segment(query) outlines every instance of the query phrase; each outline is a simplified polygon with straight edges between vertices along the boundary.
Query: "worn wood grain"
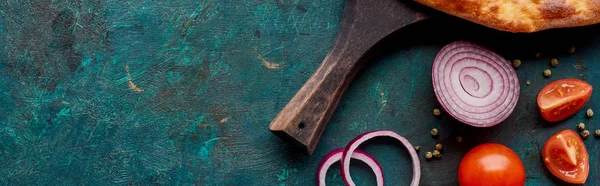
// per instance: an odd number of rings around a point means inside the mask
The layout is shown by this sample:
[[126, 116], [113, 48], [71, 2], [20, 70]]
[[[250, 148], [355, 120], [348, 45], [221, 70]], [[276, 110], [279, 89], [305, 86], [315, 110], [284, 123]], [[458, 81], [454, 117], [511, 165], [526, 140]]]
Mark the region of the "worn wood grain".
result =
[[430, 16], [421, 7], [414, 4], [395, 0], [360, 1], [356, 0], [345, 0], [344, 17], [334, 45], [319, 67], [290, 101], [273, 120], [268, 128], [277, 136], [301, 148], [308, 154], [311, 155], [319, 142], [320, 137], [344, 92], [350, 84], [358, 71], [370, 58], [377, 43], [393, 32], [408, 25], [425, 19]]

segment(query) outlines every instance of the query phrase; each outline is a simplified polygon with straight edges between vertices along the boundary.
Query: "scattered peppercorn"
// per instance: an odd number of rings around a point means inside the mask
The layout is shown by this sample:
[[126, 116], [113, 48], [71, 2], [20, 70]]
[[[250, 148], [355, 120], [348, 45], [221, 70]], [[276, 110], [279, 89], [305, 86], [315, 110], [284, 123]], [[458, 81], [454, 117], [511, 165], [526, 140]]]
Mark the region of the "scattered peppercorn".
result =
[[543, 55], [539, 52], [537, 53], [536, 53], [535, 57], [537, 58], [541, 58], [542, 56]]
[[572, 54], [574, 53], [576, 48], [574, 47], [576, 46], [571, 46], [568, 51], [571, 55]]
[[417, 152], [421, 151], [420, 150], [420, 146], [416, 146], [414, 147]]
[[594, 113], [592, 109], [591, 108], [587, 110], [586, 113], [587, 117], [590, 118], [592, 117]]
[[432, 152], [426, 152], [425, 157], [425, 158], [429, 160], [429, 158], [430, 160], [433, 156]]
[[430, 133], [431, 133], [432, 136], [436, 137], [439, 133], [438, 129], [434, 128], [433, 128]]
[[460, 143], [462, 142], [463, 138], [461, 136], [457, 136], [456, 139], [457, 142]]
[[581, 132], [581, 136], [584, 140], [585, 139], [589, 136], [590, 136], [590, 132], [588, 130], [584, 130]]
[[436, 116], [440, 116], [441, 114], [441, 113], [440, 109], [436, 108], [433, 110], [433, 114]]
[[436, 159], [440, 159], [441, 158], [441, 154], [440, 151], [436, 150], [434, 150], [432, 154], [434, 158], [435, 156]]
[[547, 69], [543, 71], [543, 75], [547, 77], [550, 77], [551, 75], [551, 70], [549, 69]]
[[583, 123], [579, 123], [577, 126], [578, 129], [581, 130], [585, 130], [585, 124]]
[[550, 63], [552, 67], [556, 67], [558, 64], [558, 59], [554, 58], [553, 57], [550, 61]]
[[531, 84], [530, 80], [526, 80], [526, 84], [529, 85]]
[[598, 137], [600, 137], [600, 129], [598, 129], [595, 131], [595, 135]]
[[521, 61], [518, 59], [514, 59], [512, 63], [512, 65], [514, 68], [518, 68], [521, 64]]
[[443, 147], [443, 145], [439, 143], [438, 142], [435, 146], [435, 149], [439, 151], [442, 151]]

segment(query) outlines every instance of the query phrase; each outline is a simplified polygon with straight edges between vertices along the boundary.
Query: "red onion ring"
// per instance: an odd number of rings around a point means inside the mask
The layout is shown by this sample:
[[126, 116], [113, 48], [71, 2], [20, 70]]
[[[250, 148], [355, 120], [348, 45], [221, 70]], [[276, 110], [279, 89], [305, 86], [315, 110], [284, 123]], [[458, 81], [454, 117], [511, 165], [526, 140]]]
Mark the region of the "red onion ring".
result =
[[356, 148], [364, 142], [373, 138], [382, 136], [391, 137], [396, 139], [402, 143], [408, 150], [411, 157], [413, 168], [413, 174], [412, 179], [411, 186], [418, 186], [420, 179], [421, 174], [420, 169], [420, 163], [415, 150], [408, 140], [403, 137], [392, 131], [384, 130], [375, 131], [364, 133], [360, 135], [355, 138], [346, 146], [342, 156], [341, 165], [341, 169], [342, 177], [346, 185], [355, 186], [355, 184], [351, 178], [349, 170], [350, 161], [351, 157], [347, 155], [355, 153]]
[[[319, 167], [317, 176], [318, 184], [320, 186], [325, 186], [326, 173], [330, 166], [341, 159], [343, 154], [344, 150], [343, 148], [338, 148], [327, 154], [320, 164]], [[377, 182], [377, 186], [383, 186], [384, 182], [383, 173], [380, 165], [372, 156], [365, 152], [360, 150], [356, 150], [358, 151], [353, 152], [351, 158], [360, 160], [367, 164], [371, 168], [375, 174]]]
[[432, 69], [432, 79], [434, 91], [437, 99], [440, 104], [447, 113], [454, 118], [466, 124], [477, 127], [488, 127], [496, 125], [505, 120], [513, 111], [517, 103], [520, 92], [519, 80], [515, 71], [507, 61], [499, 55], [474, 43], [463, 41], [458, 41], [449, 44], [442, 48], [435, 58]]

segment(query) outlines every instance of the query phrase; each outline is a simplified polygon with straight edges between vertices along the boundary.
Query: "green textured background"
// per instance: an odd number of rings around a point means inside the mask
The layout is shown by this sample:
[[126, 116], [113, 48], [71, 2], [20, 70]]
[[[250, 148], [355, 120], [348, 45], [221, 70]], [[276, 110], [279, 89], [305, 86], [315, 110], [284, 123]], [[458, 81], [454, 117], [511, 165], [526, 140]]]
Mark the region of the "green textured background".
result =
[[[441, 16], [403, 30], [387, 41], [382, 54], [361, 71], [342, 99], [312, 157], [303, 155], [267, 131], [269, 123], [318, 66], [334, 42], [343, 13], [344, 1], [282, 0], [250, 0], [154, 1], [142, 0], [130, 2], [113, 0], [91, 1], [8, 0], [0, 2], [0, 185], [314, 185], [317, 166], [325, 154], [335, 148], [343, 146], [356, 135], [370, 130], [389, 129], [407, 137], [413, 144], [422, 146], [422, 152], [432, 150], [435, 143], [440, 141], [447, 148], [441, 160], [426, 162], [421, 155], [423, 177], [420, 185], [457, 185], [456, 171], [462, 155], [475, 145], [486, 142], [498, 142], [511, 147], [522, 159], [526, 169], [527, 185], [564, 185], [547, 172], [539, 155], [546, 139], [557, 131], [567, 128], [575, 129], [575, 123], [585, 122], [592, 131], [599, 128], [598, 117], [586, 120], [583, 110], [568, 120], [553, 124], [544, 122], [536, 109], [536, 94], [547, 82], [566, 77], [582, 78], [595, 86], [600, 84], [600, 26], [548, 31], [534, 34], [512, 34], [496, 31], [453, 18]], [[517, 71], [521, 81], [521, 95], [516, 110], [504, 123], [492, 128], [480, 129], [464, 126], [444, 115], [440, 120], [432, 116], [431, 111], [437, 107], [431, 84], [431, 63], [438, 50], [446, 44], [459, 38], [479, 42], [509, 59], [520, 58], [524, 63]], [[364, 148], [381, 161], [388, 185], [407, 185], [410, 181], [410, 162], [405, 151], [393, 142], [378, 139]], [[591, 137], [585, 142], [590, 154], [590, 175], [586, 185], [599, 185], [598, 157], [600, 140]], [[362, 165], [356, 163], [352, 171], [358, 185], [374, 185], [374, 176]], [[551, 78], [544, 78], [542, 74], [552, 56], [561, 60]], [[328, 173], [329, 185], [342, 185], [338, 166]], [[432, 127], [440, 128], [441, 136], [435, 139], [428, 134]], [[587, 107], [593, 107], [600, 94], [594, 93]], [[572, 45], [577, 47], [575, 54], [567, 54], [567, 48]], [[455, 135], [463, 135], [464, 143], [454, 142]], [[535, 52], [543, 52], [543, 58], [534, 59]], [[525, 86], [525, 80], [531, 80], [532, 86]]]

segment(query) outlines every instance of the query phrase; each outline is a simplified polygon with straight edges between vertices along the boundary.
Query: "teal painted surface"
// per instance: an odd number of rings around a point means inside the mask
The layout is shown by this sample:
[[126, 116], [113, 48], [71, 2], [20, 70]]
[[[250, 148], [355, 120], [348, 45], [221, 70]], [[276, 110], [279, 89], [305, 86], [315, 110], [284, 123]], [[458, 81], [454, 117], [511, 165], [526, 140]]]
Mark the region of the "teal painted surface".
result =
[[[267, 128], [270, 122], [318, 66], [332, 45], [343, 13], [343, 1], [276, 0], [272, 1], [124, 1], [0, 1], [0, 185], [315, 185], [314, 177], [319, 161], [329, 151], [343, 146], [356, 135], [371, 130], [389, 129], [407, 137], [413, 144], [422, 146], [422, 152], [432, 150], [436, 142], [444, 143], [446, 149], [442, 160], [427, 162], [421, 156], [423, 175], [421, 185], [456, 185], [456, 170], [461, 157], [475, 145], [486, 142], [502, 143], [514, 149], [524, 162], [527, 174], [527, 185], [565, 185], [545, 171], [539, 152], [548, 137], [565, 128], [575, 129], [575, 123], [584, 122], [593, 130], [600, 128], [597, 117], [586, 119], [583, 111], [568, 120], [554, 124], [544, 123], [536, 109], [535, 95], [546, 83], [561, 78], [571, 77], [582, 78], [595, 86], [599, 86], [600, 34], [598, 26], [551, 31], [534, 34], [511, 34], [494, 31], [456, 19], [440, 18], [410, 27], [389, 39], [383, 53], [361, 71], [344, 96], [313, 156], [304, 156], [271, 134]], [[520, 58], [524, 63], [517, 71], [521, 81], [521, 96], [515, 112], [502, 124], [494, 128], [480, 129], [464, 126], [445, 116], [440, 119], [431, 116], [432, 109], [437, 107], [431, 84], [430, 71], [433, 57], [444, 44], [460, 39], [467, 39], [486, 45], [509, 59]], [[393, 142], [377, 140], [364, 148], [382, 162], [387, 183], [391, 185], [408, 184], [411, 176], [408, 154]], [[598, 185], [600, 140], [592, 138], [585, 141], [590, 153], [592, 169], [586, 185]], [[352, 172], [359, 185], [374, 185], [374, 177], [364, 165], [356, 164]], [[551, 78], [543, 78], [542, 71], [547, 68], [550, 57], [557, 57], [560, 61]], [[329, 185], [342, 185], [338, 168], [334, 167], [328, 174]], [[441, 136], [434, 139], [427, 134], [432, 127], [440, 128]], [[593, 108], [600, 95], [595, 92], [587, 106]], [[576, 53], [570, 55], [565, 52], [570, 44], [577, 47]], [[456, 134], [465, 137], [462, 145], [453, 141]], [[540, 51], [545, 55], [540, 60], [533, 57]], [[532, 86], [525, 86], [525, 80], [531, 80]]]

